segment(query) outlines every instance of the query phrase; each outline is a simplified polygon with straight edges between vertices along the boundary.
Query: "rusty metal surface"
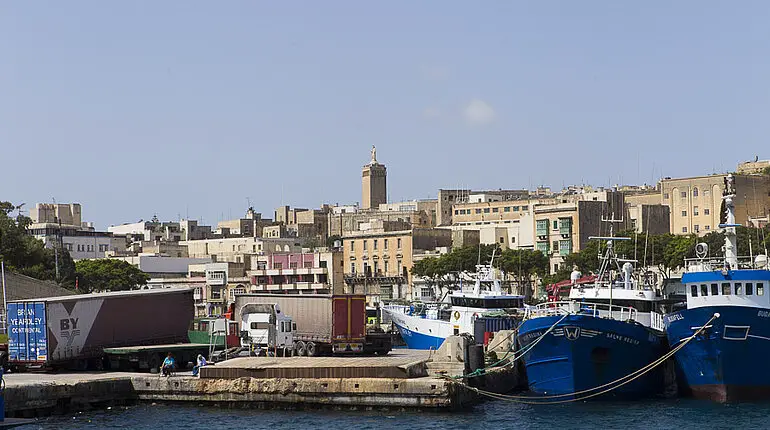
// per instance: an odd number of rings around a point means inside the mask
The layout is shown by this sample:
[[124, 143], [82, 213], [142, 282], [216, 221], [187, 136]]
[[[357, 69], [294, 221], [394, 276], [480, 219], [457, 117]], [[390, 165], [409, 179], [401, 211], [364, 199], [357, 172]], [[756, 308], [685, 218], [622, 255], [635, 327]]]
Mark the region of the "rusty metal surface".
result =
[[244, 377], [261, 378], [410, 378], [427, 376], [428, 351], [413, 351], [403, 352], [399, 351], [384, 357], [251, 357], [237, 358], [201, 369], [201, 378], [211, 378], [232, 379]]

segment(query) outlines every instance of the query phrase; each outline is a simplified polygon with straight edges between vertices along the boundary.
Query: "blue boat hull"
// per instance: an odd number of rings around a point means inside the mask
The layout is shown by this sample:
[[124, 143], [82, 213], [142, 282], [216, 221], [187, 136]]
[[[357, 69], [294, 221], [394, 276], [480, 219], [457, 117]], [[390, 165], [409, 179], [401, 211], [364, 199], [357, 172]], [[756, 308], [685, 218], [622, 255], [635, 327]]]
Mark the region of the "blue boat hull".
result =
[[[570, 315], [563, 320], [524, 355], [524, 359], [529, 387], [532, 392], [543, 395], [565, 395], [596, 388], [635, 372], [659, 358], [669, 349], [664, 335], [658, 334], [639, 324], [581, 315]], [[659, 366], [631, 382], [598, 397], [613, 397], [634, 398], [651, 396], [662, 393], [664, 386], [664, 366]], [[532, 318], [523, 322], [519, 332], [519, 347], [523, 348], [537, 341], [561, 316]], [[582, 395], [591, 394], [602, 390], [597, 390]]]
[[408, 348], [411, 349], [427, 350], [431, 349], [436, 350], [443, 344], [445, 338], [428, 335], [416, 332], [408, 329], [396, 323], [394, 323], [398, 329]]
[[717, 313], [721, 316], [714, 320], [707, 329], [676, 353], [680, 386], [697, 398], [709, 399], [722, 402], [735, 402], [765, 399], [770, 399], [770, 374], [768, 360], [770, 356], [770, 311], [760, 308], [736, 306], [715, 306], [682, 310], [665, 316], [666, 328], [670, 344], [674, 347], [690, 336]]

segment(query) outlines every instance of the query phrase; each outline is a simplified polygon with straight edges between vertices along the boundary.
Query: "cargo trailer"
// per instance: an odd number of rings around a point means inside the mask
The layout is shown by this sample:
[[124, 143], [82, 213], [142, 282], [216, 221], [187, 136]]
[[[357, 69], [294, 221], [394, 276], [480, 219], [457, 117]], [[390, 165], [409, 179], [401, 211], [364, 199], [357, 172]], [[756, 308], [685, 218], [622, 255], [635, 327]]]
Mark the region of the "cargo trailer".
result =
[[351, 354], [374, 353], [386, 354], [391, 348], [390, 338], [381, 333], [368, 334], [366, 328], [366, 297], [362, 295], [327, 295], [315, 294], [311, 295], [287, 294], [246, 294], [236, 295], [233, 310], [236, 320], [241, 321], [244, 307], [250, 304], [271, 304], [278, 305], [282, 313], [291, 317], [297, 328], [293, 331], [294, 353], [298, 355], [315, 356], [327, 354]]
[[27, 300], [9, 301], [7, 307], [9, 346], [9, 366], [16, 368], [27, 368], [32, 367], [86, 369], [103, 367], [104, 349], [138, 345], [156, 345], [188, 342], [187, 332], [194, 315], [193, 290], [188, 288], [144, 290], [76, 295]]

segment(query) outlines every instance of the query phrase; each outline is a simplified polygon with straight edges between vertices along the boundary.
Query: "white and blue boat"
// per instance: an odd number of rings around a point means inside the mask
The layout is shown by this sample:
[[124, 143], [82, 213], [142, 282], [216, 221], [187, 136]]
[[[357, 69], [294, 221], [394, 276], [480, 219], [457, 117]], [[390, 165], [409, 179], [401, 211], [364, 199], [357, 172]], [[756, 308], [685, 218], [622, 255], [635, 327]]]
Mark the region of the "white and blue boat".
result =
[[766, 250], [758, 256], [738, 257], [735, 218], [733, 200], [736, 194], [733, 175], [725, 177], [725, 188], [723, 195], [726, 222], [720, 225], [725, 234], [724, 257], [710, 258], [707, 244], [699, 243], [696, 247], [697, 258], [684, 261], [686, 270], [681, 279], [687, 291], [686, 308], [666, 315], [665, 320], [668, 337], [672, 348], [691, 337], [695, 331], [704, 328], [700, 334], [686, 344], [675, 355], [680, 386], [696, 397], [723, 402], [738, 402], [770, 398], [770, 290], [770, 269]]
[[462, 287], [449, 293], [449, 307], [444, 304], [437, 304], [422, 306], [387, 306], [383, 308], [399, 331], [409, 349], [438, 349], [447, 337], [465, 333], [474, 334], [474, 321], [485, 313], [516, 309], [521, 310], [524, 306], [524, 296], [505, 294], [501, 289], [499, 280], [494, 279], [492, 265], [478, 265], [474, 287]]
[[[592, 239], [606, 240], [606, 248], [596, 280], [592, 283], [572, 286], [568, 301], [544, 303], [529, 309], [519, 329], [518, 343], [523, 355], [530, 391], [538, 395], [573, 397], [575, 393], [593, 394], [592, 390], [631, 374], [663, 356], [669, 350], [664, 334], [663, 315], [659, 312], [662, 299], [651, 283], [647, 283], [634, 275], [633, 261], [618, 259], [614, 252], [614, 241], [629, 239], [609, 236]], [[651, 396], [663, 392], [665, 379], [663, 370], [660, 366], [621, 386], [604, 395], [630, 398]], [[573, 284], [580, 276], [578, 271], [572, 273]]]

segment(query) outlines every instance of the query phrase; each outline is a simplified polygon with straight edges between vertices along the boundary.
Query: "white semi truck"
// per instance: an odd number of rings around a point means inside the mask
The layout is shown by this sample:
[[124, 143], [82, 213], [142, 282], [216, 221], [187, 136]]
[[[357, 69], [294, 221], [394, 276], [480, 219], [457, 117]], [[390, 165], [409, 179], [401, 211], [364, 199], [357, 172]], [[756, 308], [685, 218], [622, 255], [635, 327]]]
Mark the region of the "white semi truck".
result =
[[259, 355], [274, 354], [286, 356], [291, 355], [294, 348], [294, 333], [296, 329], [296, 325], [291, 317], [282, 313], [278, 304], [264, 304], [252, 303], [244, 306], [241, 311], [241, 346], [249, 349], [250, 355]]

